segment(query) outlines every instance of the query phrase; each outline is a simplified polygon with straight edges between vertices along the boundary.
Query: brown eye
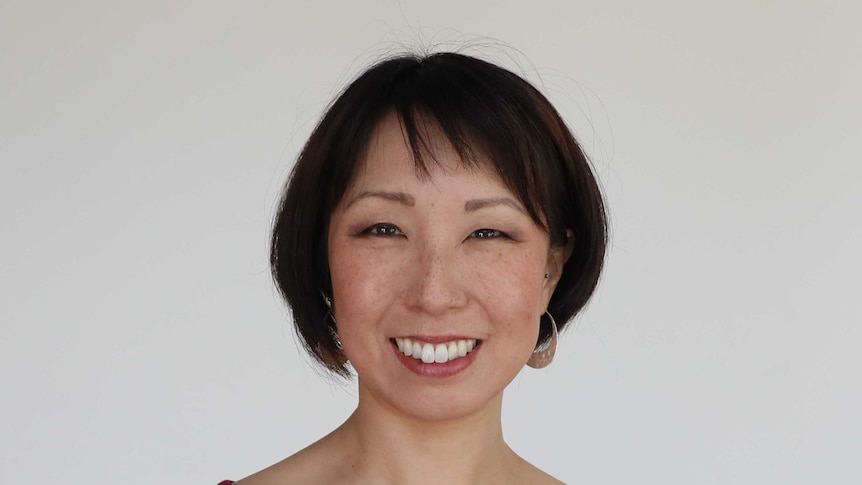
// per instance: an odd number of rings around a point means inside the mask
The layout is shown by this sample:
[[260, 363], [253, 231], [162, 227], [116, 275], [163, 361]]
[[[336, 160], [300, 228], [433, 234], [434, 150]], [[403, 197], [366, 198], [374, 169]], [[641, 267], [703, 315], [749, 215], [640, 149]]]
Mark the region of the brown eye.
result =
[[380, 224], [376, 224], [368, 228], [363, 232], [367, 234], [379, 236], [402, 236], [403, 232], [396, 226], [389, 224], [382, 223]]
[[475, 231], [471, 235], [472, 237], [480, 239], [485, 239], [502, 237], [506, 235], [500, 231], [492, 229], [483, 228]]

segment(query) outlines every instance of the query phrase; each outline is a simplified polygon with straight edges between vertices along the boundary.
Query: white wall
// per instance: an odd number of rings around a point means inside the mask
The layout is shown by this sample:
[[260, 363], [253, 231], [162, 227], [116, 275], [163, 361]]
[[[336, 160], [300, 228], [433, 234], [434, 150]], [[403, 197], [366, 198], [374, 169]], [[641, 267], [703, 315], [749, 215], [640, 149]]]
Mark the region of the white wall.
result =
[[[0, 443], [0, 483], [189, 484], [240, 478], [303, 447], [341, 422], [355, 405], [354, 391], [321, 379], [302, 358], [267, 273], [267, 232], [277, 193], [299, 147], [331, 95], [377, 53], [403, 42], [498, 38], [523, 52], [517, 59], [566, 115], [596, 162], [609, 198], [614, 242], [600, 291], [576, 328], [565, 335], [556, 363], [545, 371], [525, 371], [511, 385], [504, 410], [507, 438], [528, 459], [569, 483], [744, 484], [861, 483], [862, 426], [862, 305], [860, 301], [862, 178], [862, 35], [857, 31], [862, 5], [856, 1], [594, 2], [412, 1], [90, 1], [80, 2], [4, 0], [0, 2]], [[509, 63], [504, 49], [475, 50]]]

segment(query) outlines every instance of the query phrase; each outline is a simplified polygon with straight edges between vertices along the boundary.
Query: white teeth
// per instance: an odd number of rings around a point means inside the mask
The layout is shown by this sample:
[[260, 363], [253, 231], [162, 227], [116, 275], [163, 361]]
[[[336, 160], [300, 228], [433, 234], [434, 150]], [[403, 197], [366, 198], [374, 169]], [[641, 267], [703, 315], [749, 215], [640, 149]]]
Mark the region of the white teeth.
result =
[[435, 348], [435, 363], [444, 363], [448, 361], [448, 352], [446, 344], [438, 344]]
[[465, 356], [473, 350], [477, 342], [475, 339], [465, 339], [447, 342], [447, 343], [434, 344], [417, 341], [406, 338], [394, 338], [395, 342], [399, 350], [407, 356], [420, 360], [427, 364], [436, 363], [443, 363], [460, 358]]
[[433, 344], [426, 343], [422, 346], [421, 359], [424, 363], [431, 363], [435, 361], [435, 350]]

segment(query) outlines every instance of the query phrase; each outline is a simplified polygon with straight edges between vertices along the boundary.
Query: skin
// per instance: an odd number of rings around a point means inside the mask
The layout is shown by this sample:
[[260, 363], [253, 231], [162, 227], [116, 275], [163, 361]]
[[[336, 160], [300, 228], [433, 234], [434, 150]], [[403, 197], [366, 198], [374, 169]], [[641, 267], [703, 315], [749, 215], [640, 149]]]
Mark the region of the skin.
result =
[[[391, 115], [377, 127], [364, 162], [330, 221], [329, 250], [335, 316], [343, 349], [358, 375], [359, 406], [343, 425], [316, 443], [268, 469], [236, 483], [243, 485], [286, 483], [417, 484], [431, 483], [474, 484], [561, 483], [516, 455], [503, 440], [501, 414], [503, 390], [526, 364], [538, 337], [540, 316], [544, 313], [570, 248], [550, 248], [548, 234], [533, 222], [516, 198], [491, 171], [465, 169], [454, 150], [438, 132], [431, 131], [431, 149], [440, 166], [432, 165], [430, 177], [418, 178], [398, 120]], [[400, 362], [391, 338], [419, 335], [452, 335], [482, 340], [471, 365], [456, 375], [444, 378], [415, 375]]]

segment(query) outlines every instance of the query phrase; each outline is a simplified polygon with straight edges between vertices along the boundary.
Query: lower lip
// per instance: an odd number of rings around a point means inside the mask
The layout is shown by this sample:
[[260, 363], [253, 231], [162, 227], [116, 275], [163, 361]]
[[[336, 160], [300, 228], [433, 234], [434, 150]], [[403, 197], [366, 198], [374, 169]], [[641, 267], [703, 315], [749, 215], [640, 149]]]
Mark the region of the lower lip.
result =
[[406, 368], [416, 374], [425, 377], [432, 377], [441, 378], [450, 377], [459, 374], [472, 364], [476, 360], [476, 355], [481, 349], [481, 343], [474, 348], [470, 353], [463, 357], [443, 363], [425, 363], [422, 361], [406, 355], [401, 352], [393, 342], [392, 347], [397, 357]]

